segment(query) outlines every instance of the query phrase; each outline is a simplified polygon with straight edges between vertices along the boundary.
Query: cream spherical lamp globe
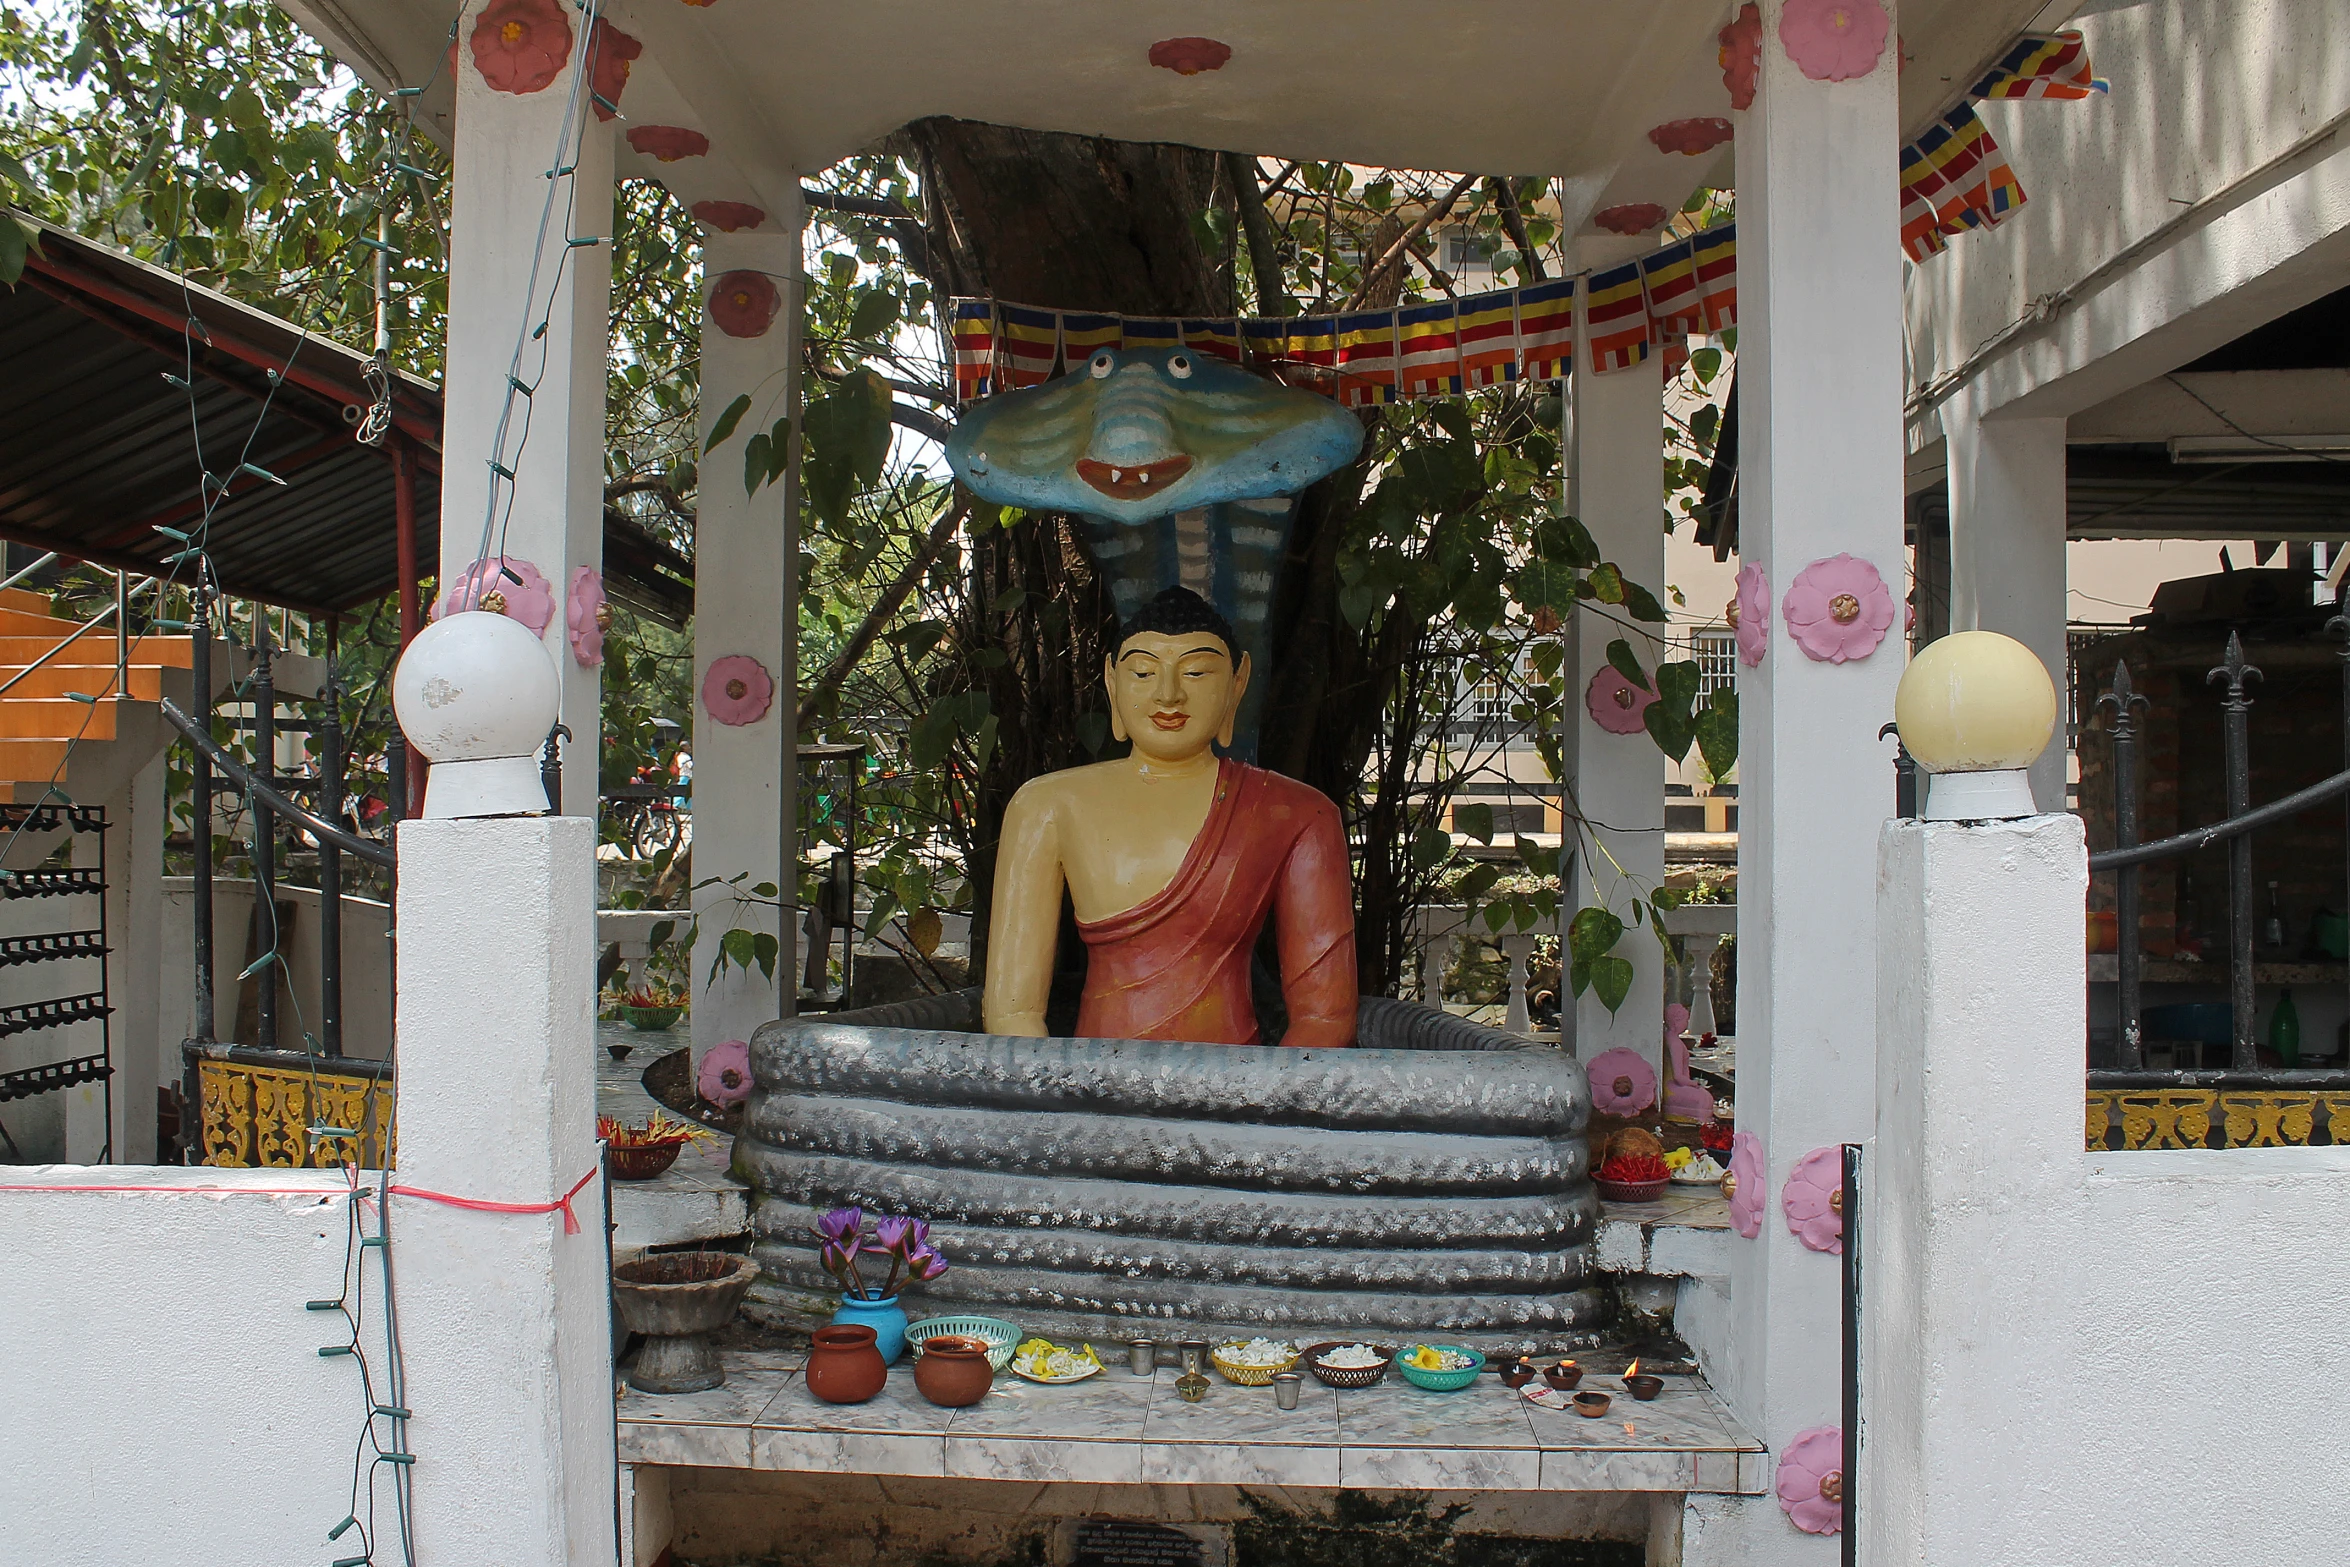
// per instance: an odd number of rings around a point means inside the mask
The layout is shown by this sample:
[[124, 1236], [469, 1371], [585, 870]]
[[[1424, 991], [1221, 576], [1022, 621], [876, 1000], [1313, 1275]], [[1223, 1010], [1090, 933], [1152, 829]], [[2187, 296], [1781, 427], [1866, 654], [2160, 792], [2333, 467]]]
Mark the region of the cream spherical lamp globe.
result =
[[538, 754], [554, 726], [560, 707], [559, 678], [545, 648], [526, 626], [501, 614], [471, 611], [444, 616], [419, 633], [402, 656], [394, 676], [394, 707], [403, 732], [433, 764], [423, 814], [427, 818], [474, 817], [545, 813], [551, 807], [540, 777]]
[[2027, 770], [2050, 742], [2057, 716], [2057, 692], [2041, 660], [2017, 640], [1994, 632], [1970, 631], [1951, 634], [1928, 644], [1912, 659], [1898, 686], [1895, 718], [1902, 742], [1914, 760], [1934, 775], [1923, 816], [1932, 820], [1976, 820], [2036, 815]]

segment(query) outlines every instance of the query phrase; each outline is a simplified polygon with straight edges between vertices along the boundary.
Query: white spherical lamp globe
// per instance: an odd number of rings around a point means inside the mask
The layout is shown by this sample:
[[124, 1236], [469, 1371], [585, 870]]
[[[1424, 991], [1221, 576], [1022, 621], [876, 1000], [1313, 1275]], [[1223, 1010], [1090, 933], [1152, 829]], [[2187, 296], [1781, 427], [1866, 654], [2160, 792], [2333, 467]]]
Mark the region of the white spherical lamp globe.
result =
[[423, 815], [429, 818], [473, 817], [544, 813], [551, 808], [540, 778], [538, 756], [561, 710], [558, 673], [539, 639], [520, 623], [501, 614], [470, 611], [445, 616], [420, 631], [401, 658], [394, 676], [394, 708], [403, 732], [433, 765]]
[[1934, 775], [1924, 816], [1932, 820], [1974, 820], [2036, 815], [2027, 770], [2049, 743], [2057, 719], [2057, 699], [2053, 682], [2039, 658], [2017, 640], [1991, 631], [1956, 632], [1928, 644], [1912, 660], [1898, 685], [1895, 716], [1902, 743], [1916, 762]]

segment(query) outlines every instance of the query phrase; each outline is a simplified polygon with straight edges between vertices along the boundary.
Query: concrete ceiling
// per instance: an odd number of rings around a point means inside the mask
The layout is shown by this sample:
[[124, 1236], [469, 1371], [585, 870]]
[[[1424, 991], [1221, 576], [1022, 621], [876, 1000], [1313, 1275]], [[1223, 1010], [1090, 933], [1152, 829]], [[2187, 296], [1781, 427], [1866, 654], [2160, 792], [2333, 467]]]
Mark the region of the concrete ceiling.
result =
[[[1729, 150], [1694, 158], [1657, 151], [1646, 132], [1665, 120], [1730, 113], [1716, 58], [1716, 34], [1735, 8], [1726, 0], [1488, 0], [1432, 6], [1424, 0], [1022, 0], [609, 0], [604, 14], [645, 45], [620, 106], [627, 124], [683, 124], [711, 137], [709, 158], [665, 166], [622, 149], [622, 171], [662, 179], [689, 199], [717, 196], [783, 211], [790, 186], [915, 119], [941, 115], [1049, 130], [1261, 154], [1462, 172], [1560, 176], [1571, 231], [1602, 207], [1644, 201], [1675, 209], [1696, 185], [1731, 179]], [[2047, 17], [2045, 0], [1911, 0], [1902, 7], [1904, 132], [1923, 124], [2024, 26]], [[455, 0], [281, 0], [283, 8], [380, 89], [435, 78]], [[1222, 69], [1186, 77], [1148, 63], [1155, 40], [1210, 36], [1233, 50]], [[420, 100], [420, 115], [445, 141], [453, 99], [443, 72]]]

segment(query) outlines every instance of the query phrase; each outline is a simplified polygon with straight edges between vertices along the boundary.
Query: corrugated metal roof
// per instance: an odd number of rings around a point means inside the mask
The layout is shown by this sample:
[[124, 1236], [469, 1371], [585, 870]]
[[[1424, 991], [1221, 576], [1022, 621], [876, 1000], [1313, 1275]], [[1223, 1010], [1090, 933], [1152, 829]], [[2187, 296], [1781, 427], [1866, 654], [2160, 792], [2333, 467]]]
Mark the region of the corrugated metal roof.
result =
[[[181, 544], [157, 526], [189, 531], [201, 517], [204, 474], [230, 482], [204, 540], [226, 592], [312, 612], [337, 612], [381, 598], [398, 584], [393, 449], [403, 443], [415, 458], [417, 558], [428, 574], [437, 563], [440, 394], [432, 384], [402, 373], [394, 376], [395, 430], [381, 448], [355, 440], [357, 416], [372, 400], [363, 377], [370, 357], [118, 252], [46, 225], [18, 286], [0, 299], [0, 537], [104, 565], [158, 573]], [[246, 462], [284, 479], [282, 487], [239, 470]], [[192, 346], [182, 332], [189, 318], [200, 326]], [[192, 388], [170, 381], [193, 368]]]

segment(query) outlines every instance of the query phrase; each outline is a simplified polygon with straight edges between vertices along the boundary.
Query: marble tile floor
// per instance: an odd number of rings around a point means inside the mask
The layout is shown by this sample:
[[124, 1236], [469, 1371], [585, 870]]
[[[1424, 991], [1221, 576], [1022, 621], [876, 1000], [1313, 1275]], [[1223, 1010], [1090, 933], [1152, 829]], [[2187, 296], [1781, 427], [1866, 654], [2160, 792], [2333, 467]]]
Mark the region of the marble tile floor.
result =
[[1335, 1487], [1418, 1490], [1763, 1492], [1768, 1458], [1701, 1379], [1670, 1375], [1658, 1400], [1638, 1404], [1614, 1386], [1613, 1371], [1588, 1373], [1587, 1385], [1618, 1393], [1608, 1416], [1595, 1420], [1529, 1403], [1488, 1374], [1458, 1393], [1430, 1393], [1393, 1379], [1372, 1389], [1339, 1391], [1307, 1379], [1296, 1411], [1279, 1411], [1270, 1390], [1231, 1385], [1215, 1377], [1204, 1401], [1187, 1405], [1175, 1391], [1176, 1368], [1162, 1366], [1146, 1381], [1115, 1365], [1084, 1383], [1045, 1388], [1003, 1375], [983, 1402], [959, 1411], [932, 1406], [915, 1390], [910, 1361], [893, 1368], [883, 1392], [864, 1406], [826, 1406], [807, 1393], [795, 1351], [727, 1351], [728, 1383], [705, 1394], [662, 1396], [619, 1390], [619, 1456], [624, 1463], [1038, 1482]]

